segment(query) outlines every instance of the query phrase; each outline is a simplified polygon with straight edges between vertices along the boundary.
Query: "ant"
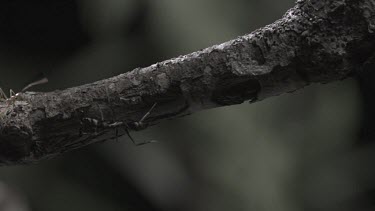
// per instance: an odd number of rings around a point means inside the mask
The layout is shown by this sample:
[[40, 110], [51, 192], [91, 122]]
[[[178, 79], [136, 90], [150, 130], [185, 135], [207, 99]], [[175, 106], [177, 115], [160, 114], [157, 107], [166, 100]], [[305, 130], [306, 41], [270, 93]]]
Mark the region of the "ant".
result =
[[[36, 85], [43, 84], [48, 82], [48, 78], [44, 77], [40, 79], [30, 83], [25, 86], [20, 92], [16, 93], [11, 89], [10, 88], [9, 95], [9, 99], [7, 96], [1, 88], [0, 89], [0, 102], [4, 102], [4, 100], [8, 107], [13, 104], [14, 104], [17, 99], [19, 98], [20, 94], [24, 92], [28, 89]], [[5, 110], [0, 112], [0, 119], [2, 119], [6, 111]]]
[[9, 105], [15, 102], [18, 98], [20, 94], [24, 92], [28, 89], [34, 86], [46, 83], [48, 82], [48, 79], [45, 77], [42, 78], [26, 85], [20, 92], [16, 93], [11, 89], [10, 88], [9, 95], [9, 99], [7, 96], [1, 88], [0, 89], [0, 101], [4, 101]]
[[[111, 123], [105, 122], [102, 117], [102, 120], [98, 120], [93, 118], [83, 118], [81, 124], [85, 125], [86, 124], [90, 125], [95, 126], [95, 133], [98, 128], [114, 128], [115, 130], [116, 140], [118, 139], [119, 133], [118, 128], [124, 125], [124, 129], [127, 135], [135, 146], [139, 146], [151, 143], [155, 143], [156, 141], [155, 140], [147, 141], [141, 143], [137, 143], [131, 135], [130, 130], [140, 131], [140, 130], [144, 129], [149, 125], [143, 121], [151, 114], [152, 110], [156, 107], [157, 103], [154, 103], [153, 105], [143, 117], [138, 121], [129, 123], [123, 122], [113, 122]], [[84, 134], [81, 127], [80, 131], [80, 135]]]

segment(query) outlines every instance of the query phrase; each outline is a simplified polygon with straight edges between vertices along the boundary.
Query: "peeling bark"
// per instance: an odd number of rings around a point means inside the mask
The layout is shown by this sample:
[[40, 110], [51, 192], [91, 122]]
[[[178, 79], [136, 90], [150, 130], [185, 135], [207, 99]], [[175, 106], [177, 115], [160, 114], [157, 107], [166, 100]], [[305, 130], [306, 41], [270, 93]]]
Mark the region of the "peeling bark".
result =
[[77, 87], [45, 93], [28, 92], [20, 94], [18, 98], [10, 104], [5, 102], [0, 103], [0, 164], [4, 165], [30, 163], [94, 143], [109, 140], [126, 134], [125, 128], [126, 124], [130, 129], [141, 129], [135, 125], [153, 105], [158, 104], [144, 122], [145, 126], [152, 125], [162, 120], [185, 116], [197, 111], [227, 105], [238, 104], [248, 100], [255, 102], [273, 96], [297, 90], [312, 83], [325, 83], [343, 79], [355, 74], [374, 52], [375, 42], [374, 36], [375, 28], [375, 0], [298, 0], [295, 7], [286, 12], [282, 19], [249, 34], [219, 45], [152, 65], [145, 68], [141, 68], [107, 79]]

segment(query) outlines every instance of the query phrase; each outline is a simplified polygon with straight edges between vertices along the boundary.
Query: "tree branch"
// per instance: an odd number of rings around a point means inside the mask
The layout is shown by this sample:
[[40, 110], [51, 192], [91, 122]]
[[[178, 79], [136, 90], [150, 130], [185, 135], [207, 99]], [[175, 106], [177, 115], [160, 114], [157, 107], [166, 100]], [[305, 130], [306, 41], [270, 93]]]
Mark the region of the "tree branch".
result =
[[238, 104], [248, 100], [254, 102], [283, 93], [292, 92], [312, 83], [325, 83], [343, 79], [354, 74], [374, 51], [375, 43], [374, 37], [375, 25], [375, 2], [371, 0], [299, 0], [294, 8], [290, 9], [283, 18], [272, 24], [228, 42], [186, 55], [155, 64], [145, 68], [139, 68], [127, 73], [93, 83], [60, 91], [44, 93], [28, 92], [22, 93], [11, 103], [4, 102], [0, 103], [0, 164], [7, 165], [33, 162], [94, 143], [116, 138], [127, 133], [125, 128], [140, 129], [136, 124], [156, 102], [157, 104], [143, 123], [144, 126], [155, 124], [161, 120], [179, 117], [201, 110], [226, 105]]

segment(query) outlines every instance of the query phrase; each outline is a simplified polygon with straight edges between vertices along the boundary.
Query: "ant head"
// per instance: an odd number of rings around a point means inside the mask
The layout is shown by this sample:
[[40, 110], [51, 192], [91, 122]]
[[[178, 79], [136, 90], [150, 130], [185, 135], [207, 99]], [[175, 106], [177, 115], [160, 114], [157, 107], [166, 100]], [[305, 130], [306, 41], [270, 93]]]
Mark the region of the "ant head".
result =
[[132, 129], [138, 131], [146, 128], [147, 126], [148, 125], [142, 122], [132, 122], [130, 125]]

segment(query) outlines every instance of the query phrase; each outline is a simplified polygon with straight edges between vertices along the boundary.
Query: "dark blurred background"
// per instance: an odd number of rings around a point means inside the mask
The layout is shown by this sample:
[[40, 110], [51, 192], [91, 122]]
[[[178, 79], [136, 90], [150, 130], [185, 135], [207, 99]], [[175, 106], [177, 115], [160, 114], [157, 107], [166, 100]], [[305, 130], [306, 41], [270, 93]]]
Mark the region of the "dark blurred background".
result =
[[[374, 173], [371, 168], [374, 148], [369, 140], [362, 142], [364, 127], [363, 93], [354, 78], [326, 85], [314, 85], [292, 94], [287, 94], [250, 105], [245, 104], [203, 111], [181, 119], [165, 122], [144, 131], [133, 133], [137, 141], [154, 140], [159, 142], [135, 147], [127, 137], [91, 146], [33, 165], [0, 168], [0, 211], [25, 210], [50, 211], [83, 210], [97, 211], [138, 210], [224, 211], [231, 210], [280, 211], [319, 210], [372, 210], [375, 184]], [[70, 0], [58, 1], [36, 0], [2, 0], [0, 4], [0, 88], [19, 90], [26, 84], [43, 74], [50, 78], [48, 84], [33, 88], [39, 91], [61, 89], [99, 80], [170, 58], [185, 54], [244, 35], [281, 17], [287, 9], [294, 5], [294, 0], [189, 0]]]

